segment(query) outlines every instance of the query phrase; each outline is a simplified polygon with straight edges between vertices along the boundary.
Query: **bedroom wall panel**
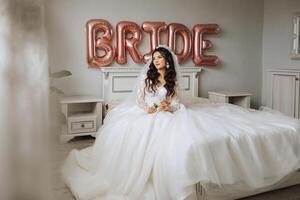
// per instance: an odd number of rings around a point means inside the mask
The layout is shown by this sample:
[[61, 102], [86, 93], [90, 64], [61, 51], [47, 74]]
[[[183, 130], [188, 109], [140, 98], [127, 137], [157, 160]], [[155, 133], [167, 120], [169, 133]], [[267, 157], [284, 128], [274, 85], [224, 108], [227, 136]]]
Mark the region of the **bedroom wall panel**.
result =
[[269, 71], [270, 92], [268, 98], [269, 98], [268, 103], [269, 101], [268, 106], [273, 109], [277, 110], [287, 115], [292, 117], [299, 118], [299, 86], [300, 70], [271, 70], [273, 71]]

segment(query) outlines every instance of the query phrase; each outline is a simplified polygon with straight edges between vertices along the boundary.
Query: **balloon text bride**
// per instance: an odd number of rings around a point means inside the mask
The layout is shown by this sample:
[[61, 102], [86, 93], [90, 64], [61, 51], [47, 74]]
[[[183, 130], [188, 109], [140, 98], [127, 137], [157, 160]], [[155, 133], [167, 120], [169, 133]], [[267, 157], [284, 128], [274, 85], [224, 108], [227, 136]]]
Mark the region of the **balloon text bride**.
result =
[[[135, 63], [147, 62], [151, 56], [151, 52], [160, 44], [160, 37], [162, 32], [167, 31], [168, 33], [168, 47], [174, 51], [177, 57], [179, 63], [184, 62], [192, 53], [194, 65], [199, 66], [214, 66], [218, 64], [219, 60], [217, 56], [204, 54], [205, 50], [211, 48], [212, 44], [209, 40], [205, 40], [204, 37], [207, 34], [215, 34], [220, 31], [220, 27], [216, 24], [195, 24], [192, 30], [192, 35], [187, 27], [182, 24], [176, 23], [167, 24], [163, 22], [144, 22], [141, 27], [134, 22], [124, 21], [119, 22], [116, 27], [116, 47], [112, 44], [113, 34], [113, 29], [110, 23], [102, 19], [92, 19], [87, 22], [86, 26], [87, 48], [87, 61], [90, 67], [101, 67], [111, 65], [115, 59], [120, 64], [127, 64], [127, 56], [126, 52], [128, 52]], [[150, 37], [149, 44], [150, 52], [146, 53], [142, 55], [137, 48], [142, 39], [142, 31], [149, 33]], [[181, 51], [176, 46], [178, 36], [182, 38], [183, 43]]]

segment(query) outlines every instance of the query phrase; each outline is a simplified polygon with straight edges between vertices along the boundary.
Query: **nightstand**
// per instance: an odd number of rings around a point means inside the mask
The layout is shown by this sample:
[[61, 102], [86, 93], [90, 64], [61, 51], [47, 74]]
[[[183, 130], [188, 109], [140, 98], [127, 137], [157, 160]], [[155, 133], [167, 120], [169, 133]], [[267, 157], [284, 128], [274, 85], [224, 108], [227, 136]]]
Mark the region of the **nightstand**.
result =
[[217, 103], [229, 103], [241, 106], [245, 108], [250, 108], [250, 99], [252, 94], [248, 93], [237, 92], [219, 91], [221, 92], [208, 92], [209, 94], [209, 98], [212, 102]]
[[68, 97], [62, 97], [60, 100], [61, 107], [61, 111], [64, 115], [66, 119], [66, 124], [61, 125], [61, 129], [60, 142], [62, 143], [66, 143], [70, 140], [77, 136], [92, 135], [94, 137], [98, 129], [102, 124], [102, 107], [103, 99], [97, 97], [91, 96], [70, 96]]

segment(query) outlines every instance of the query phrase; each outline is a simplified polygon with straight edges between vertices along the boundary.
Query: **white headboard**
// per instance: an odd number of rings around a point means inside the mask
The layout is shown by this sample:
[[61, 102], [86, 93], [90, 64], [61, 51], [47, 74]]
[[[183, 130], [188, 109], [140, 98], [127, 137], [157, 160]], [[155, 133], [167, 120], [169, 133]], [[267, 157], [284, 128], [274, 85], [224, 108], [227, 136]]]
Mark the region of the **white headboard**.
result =
[[[116, 100], [121, 100], [126, 98], [128, 94], [132, 93], [133, 86], [142, 68], [140, 67], [104, 67], [106, 68], [101, 68], [103, 77], [103, 98], [105, 103], [107, 103]], [[203, 68], [197, 67], [181, 67], [180, 70], [184, 80], [184, 87], [186, 93], [193, 96], [198, 97], [198, 92], [199, 74]]]

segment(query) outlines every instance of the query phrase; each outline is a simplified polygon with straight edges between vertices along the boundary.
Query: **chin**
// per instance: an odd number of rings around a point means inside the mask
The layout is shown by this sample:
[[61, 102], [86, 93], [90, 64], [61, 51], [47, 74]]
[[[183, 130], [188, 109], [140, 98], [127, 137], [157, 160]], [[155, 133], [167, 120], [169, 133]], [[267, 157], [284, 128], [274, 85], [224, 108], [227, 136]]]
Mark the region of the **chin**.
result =
[[161, 70], [166, 68], [163, 66], [156, 66], [157, 70]]

